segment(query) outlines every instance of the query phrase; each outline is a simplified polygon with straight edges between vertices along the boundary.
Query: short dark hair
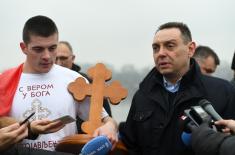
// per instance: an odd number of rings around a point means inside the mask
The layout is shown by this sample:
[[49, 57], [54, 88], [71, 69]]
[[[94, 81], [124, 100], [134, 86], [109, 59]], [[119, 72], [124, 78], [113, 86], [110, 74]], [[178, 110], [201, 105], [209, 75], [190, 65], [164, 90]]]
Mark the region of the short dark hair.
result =
[[23, 31], [23, 40], [26, 44], [30, 42], [30, 35], [36, 35], [44, 37], [47, 37], [56, 33], [58, 33], [58, 30], [56, 25], [53, 20], [45, 16], [39, 15], [37, 16], [31, 17], [31, 18], [27, 20], [24, 26]]
[[69, 49], [72, 54], [73, 52], [73, 50], [71, 44], [67, 41], [59, 41], [59, 44], [63, 44], [67, 46]]
[[220, 63], [219, 57], [217, 55], [214, 51], [214, 50], [207, 46], [205, 46], [199, 45], [201, 46], [197, 46], [197, 49], [196, 47], [195, 52], [193, 56], [194, 58], [205, 59], [209, 56], [212, 56], [214, 60], [216, 65], [219, 65]]
[[157, 33], [159, 31], [164, 29], [175, 28], [179, 29], [182, 35], [184, 42], [187, 43], [193, 40], [192, 39], [192, 38], [190, 30], [187, 25], [181, 22], [170, 22], [166, 23], [160, 26], [156, 32]]

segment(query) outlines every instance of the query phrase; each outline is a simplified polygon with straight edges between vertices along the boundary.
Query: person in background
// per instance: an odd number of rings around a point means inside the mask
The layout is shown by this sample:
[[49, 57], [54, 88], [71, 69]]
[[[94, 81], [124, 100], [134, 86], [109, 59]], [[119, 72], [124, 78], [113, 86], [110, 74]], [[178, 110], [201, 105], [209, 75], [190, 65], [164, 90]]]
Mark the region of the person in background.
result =
[[210, 75], [215, 72], [217, 67], [220, 63], [219, 57], [217, 55], [210, 47], [206, 46], [198, 46], [195, 50], [195, 52], [193, 56], [198, 63], [200, 67], [202, 73], [208, 75]]
[[169, 22], [160, 26], [156, 32], [152, 43], [153, 57], [156, 66], [151, 70], [140, 84], [139, 87], [133, 98], [131, 106], [126, 122], [119, 132], [124, 143], [128, 149], [130, 154], [137, 155], [194, 155], [194, 151], [183, 143], [181, 136], [184, 130], [181, 117], [184, 115], [184, 110], [188, 109], [192, 106], [198, 105], [200, 100], [205, 99], [209, 100], [212, 104], [214, 108], [222, 117], [226, 119], [230, 118], [234, 119], [235, 115], [234, 111], [235, 107], [235, 89], [228, 81], [210, 76], [206, 76], [202, 74], [199, 67], [196, 62], [192, 57], [195, 51], [196, 45], [192, 38], [190, 30], [186, 24], [179, 22]]
[[57, 49], [56, 64], [57, 64], [64, 67], [68, 68], [72, 70], [80, 73], [81, 67], [77, 65], [74, 63], [75, 57], [74, 52], [73, 54], [73, 49], [70, 43], [66, 41], [59, 41], [59, 43]]
[[[50, 133], [44, 132], [48, 134], [42, 134], [34, 140], [24, 139], [21, 143], [24, 147], [38, 148], [48, 150], [54, 150], [57, 143], [66, 136], [73, 135], [77, 133], [76, 123], [74, 122], [66, 125], [60, 122], [50, 121], [63, 116], [68, 115], [74, 118], [79, 117], [84, 120], [88, 120], [90, 103], [88, 98], [79, 104], [68, 91], [68, 84], [72, 82], [79, 77], [84, 77], [80, 74], [55, 64], [56, 56], [56, 51], [58, 43], [59, 35], [57, 27], [53, 20], [45, 16], [40, 15], [32, 17], [26, 21], [23, 30], [23, 42], [20, 43], [21, 50], [26, 56], [24, 63], [15, 68], [10, 69], [2, 73], [0, 77], [0, 116], [8, 116], [17, 120], [22, 120], [28, 117], [33, 111], [35, 114], [30, 121], [29, 131], [35, 134], [39, 133], [38, 128], [31, 128], [31, 124], [37, 124], [43, 127], [52, 124], [54, 128], [51, 128]], [[117, 141], [117, 123], [112, 118], [108, 116], [107, 112], [103, 110], [100, 115], [102, 119], [103, 125], [94, 131], [93, 136], [104, 135], [108, 137], [114, 148]]]

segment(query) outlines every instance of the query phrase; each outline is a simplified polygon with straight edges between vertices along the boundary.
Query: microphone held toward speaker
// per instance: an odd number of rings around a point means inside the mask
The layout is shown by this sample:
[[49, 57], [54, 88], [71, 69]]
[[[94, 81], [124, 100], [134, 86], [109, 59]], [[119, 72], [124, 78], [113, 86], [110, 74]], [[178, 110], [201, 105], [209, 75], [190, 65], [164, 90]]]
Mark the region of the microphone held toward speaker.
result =
[[190, 146], [191, 144], [191, 132], [195, 129], [199, 127], [202, 123], [208, 123], [208, 124], [213, 130], [221, 132], [224, 127], [224, 126], [215, 125], [214, 122], [222, 119], [222, 118], [215, 110], [212, 105], [208, 100], [204, 99], [200, 100], [197, 106], [193, 106], [188, 109], [184, 110], [184, 114], [185, 115], [181, 116], [181, 123], [183, 127], [184, 132], [182, 133], [181, 138], [183, 142], [186, 146]]
[[80, 155], [104, 155], [109, 154], [107, 153], [111, 150], [112, 146], [111, 142], [109, 140], [106, 136], [98, 136], [94, 138], [85, 144], [82, 149]]

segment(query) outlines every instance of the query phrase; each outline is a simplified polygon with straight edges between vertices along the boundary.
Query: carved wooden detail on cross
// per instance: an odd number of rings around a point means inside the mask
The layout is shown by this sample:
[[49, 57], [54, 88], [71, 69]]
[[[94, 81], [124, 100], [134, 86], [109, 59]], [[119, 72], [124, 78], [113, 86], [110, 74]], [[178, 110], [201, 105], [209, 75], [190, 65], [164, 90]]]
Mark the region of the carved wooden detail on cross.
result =
[[110, 85], [106, 85], [105, 82], [111, 79], [112, 74], [111, 71], [106, 68], [104, 64], [100, 63], [99, 62], [96, 66], [89, 69], [88, 72], [89, 77], [94, 81], [90, 84], [86, 83], [85, 79], [81, 77], [77, 78], [74, 82], [70, 83], [68, 87], [69, 92], [73, 94], [74, 98], [79, 101], [80, 101], [84, 100], [86, 96], [90, 96], [91, 98], [89, 117], [88, 121], [87, 121], [82, 124], [82, 128], [83, 132], [88, 133], [86, 134], [92, 135], [95, 129], [96, 129], [102, 125], [101, 116], [101, 114], [103, 106], [103, 99], [104, 97], [109, 98], [109, 99], [112, 104], [118, 104], [121, 100], [126, 98], [127, 96], [127, 89], [123, 88], [119, 82], [117, 81], [113, 81]]

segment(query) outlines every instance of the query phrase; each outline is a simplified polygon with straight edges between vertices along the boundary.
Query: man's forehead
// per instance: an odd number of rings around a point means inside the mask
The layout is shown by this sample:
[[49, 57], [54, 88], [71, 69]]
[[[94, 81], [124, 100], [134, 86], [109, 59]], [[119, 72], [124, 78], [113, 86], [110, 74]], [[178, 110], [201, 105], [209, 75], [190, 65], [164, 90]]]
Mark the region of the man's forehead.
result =
[[58, 44], [58, 36], [59, 35], [55, 34], [48, 37], [45, 37], [33, 35], [31, 35], [30, 40], [31, 41], [27, 44], [32, 47], [36, 46], [47, 47], [54, 46]]
[[68, 46], [62, 43], [59, 43], [57, 49], [57, 54], [65, 54], [63, 55], [67, 54], [71, 54], [71, 52], [69, 48], [67, 47]]
[[161, 43], [159, 42], [173, 41], [180, 40], [178, 39], [182, 37], [180, 37], [181, 35], [181, 31], [180, 33], [179, 29], [175, 28], [170, 28], [166, 29], [160, 30], [155, 34], [154, 38], [154, 42], [158, 42]]
[[205, 66], [210, 66], [212, 68], [216, 68], [217, 65], [215, 63], [215, 58], [214, 60], [213, 56], [210, 55], [206, 58], [205, 58], [203, 62], [205, 62], [203, 63], [207, 65]]

